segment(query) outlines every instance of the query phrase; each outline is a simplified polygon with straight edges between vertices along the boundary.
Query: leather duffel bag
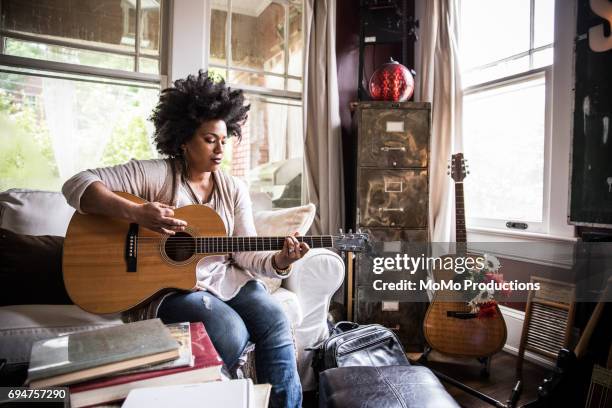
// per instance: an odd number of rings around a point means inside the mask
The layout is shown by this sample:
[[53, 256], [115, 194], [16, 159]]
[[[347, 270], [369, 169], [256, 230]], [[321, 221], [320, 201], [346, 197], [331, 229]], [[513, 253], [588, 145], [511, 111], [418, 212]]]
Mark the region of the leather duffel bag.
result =
[[362, 325], [344, 321], [336, 324], [331, 331], [331, 336], [318, 346], [308, 349], [314, 351], [312, 365], [316, 378], [320, 372], [330, 368], [357, 366], [375, 366], [410, 365], [403, 348], [396, 334], [387, 328], [378, 324]]

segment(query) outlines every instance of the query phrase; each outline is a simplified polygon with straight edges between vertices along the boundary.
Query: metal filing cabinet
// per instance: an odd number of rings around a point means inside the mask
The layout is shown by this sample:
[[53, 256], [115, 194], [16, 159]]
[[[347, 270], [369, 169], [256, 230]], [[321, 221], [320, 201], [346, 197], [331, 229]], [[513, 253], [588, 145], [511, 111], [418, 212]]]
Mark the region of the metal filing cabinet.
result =
[[431, 105], [427, 103], [360, 102], [357, 106], [356, 116], [358, 136], [357, 159], [356, 227], [369, 234], [374, 243], [374, 253], [358, 255], [355, 262], [354, 313], [357, 323], [379, 323], [395, 330], [407, 350], [418, 351], [423, 347], [422, 322], [427, 306], [423, 301], [407, 300], [405, 296], [385, 301], [372, 296], [372, 278], [371, 257], [402, 252], [407, 243], [424, 243], [428, 241], [428, 211]]

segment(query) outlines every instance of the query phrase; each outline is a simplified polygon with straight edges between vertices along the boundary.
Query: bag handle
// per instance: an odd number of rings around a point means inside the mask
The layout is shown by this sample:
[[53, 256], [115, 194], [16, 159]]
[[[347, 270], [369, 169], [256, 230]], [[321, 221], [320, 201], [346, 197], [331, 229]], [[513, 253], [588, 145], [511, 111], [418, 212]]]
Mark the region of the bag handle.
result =
[[359, 324], [353, 322], [347, 321], [341, 321], [337, 323], [336, 323], [331, 331], [330, 335], [332, 336], [337, 334], [346, 332], [352, 330], [353, 330], [359, 327]]

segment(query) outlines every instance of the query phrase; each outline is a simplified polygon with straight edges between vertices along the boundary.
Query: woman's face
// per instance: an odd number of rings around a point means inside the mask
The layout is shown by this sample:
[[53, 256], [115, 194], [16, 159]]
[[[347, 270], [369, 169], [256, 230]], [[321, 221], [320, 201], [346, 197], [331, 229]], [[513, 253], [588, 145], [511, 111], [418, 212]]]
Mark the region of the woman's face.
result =
[[216, 171], [219, 167], [223, 156], [227, 135], [227, 130], [226, 123], [222, 120], [211, 120], [202, 123], [196, 131], [191, 139], [181, 146], [183, 150], [189, 169], [202, 173]]

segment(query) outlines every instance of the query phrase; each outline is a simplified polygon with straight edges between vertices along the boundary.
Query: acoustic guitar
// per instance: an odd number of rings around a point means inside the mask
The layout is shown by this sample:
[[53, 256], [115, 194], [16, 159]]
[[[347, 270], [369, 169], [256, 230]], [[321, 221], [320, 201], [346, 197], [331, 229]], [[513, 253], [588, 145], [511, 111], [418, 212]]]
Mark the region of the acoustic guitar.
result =
[[[472, 313], [466, 301], [461, 298], [461, 294], [455, 291], [441, 290], [435, 293], [424, 320], [424, 335], [431, 348], [440, 352], [455, 356], [483, 358], [490, 356], [501, 350], [505, 343], [507, 334], [505, 321], [497, 305], [495, 305], [495, 315], [479, 318], [476, 313]], [[467, 245], [463, 188], [463, 181], [466, 175], [465, 161], [461, 152], [452, 156], [451, 166], [451, 176], [455, 183], [456, 231], [457, 253], [449, 256], [474, 256], [464, 253]], [[454, 270], [435, 270], [433, 274], [436, 282], [452, 280], [455, 274]]]
[[[63, 271], [65, 287], [73, 302], [88, 312], [103, 314], [126, 311], [143, 303], [159, 293], [170, 290], [193, 290], [196, 285], [195, 266], [200, 259], [212, 255], [221, 255], [245, 251], [276, 251], [282, 249], [285, 237], [235, 236], [228, 237], [222, 220], [215, 211], [205, 205], [189, 205], [175, 210], [175, 217], [187, 221], [188, 225], [185, 231], [172, 236], [158, 233], [120, 219], [104, 216], [75, 213], [70, 222], [64, 243], [63, 256]], [[358, 252], [363, 250], [368, 240], [367, 234], [358, 233], [336, 236], [328, 235], [295, 237], [300, 241], [305, 242], [312, 248], [335, 248], [342, 251]], [[125, 193], [117, 194], [135, 203], [144, 203], [141, 198]]]

